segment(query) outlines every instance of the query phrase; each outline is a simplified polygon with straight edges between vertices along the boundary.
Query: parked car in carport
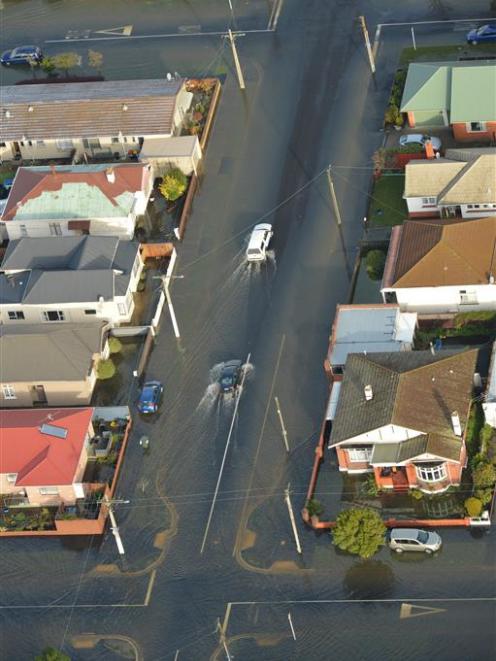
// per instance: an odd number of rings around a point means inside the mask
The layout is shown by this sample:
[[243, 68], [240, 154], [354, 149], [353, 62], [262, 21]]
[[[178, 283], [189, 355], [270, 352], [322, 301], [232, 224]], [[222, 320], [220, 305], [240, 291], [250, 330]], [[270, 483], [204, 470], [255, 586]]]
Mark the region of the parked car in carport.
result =
[[436, 137], [431, 136], [424, 134], [405, 134], [400, 137], [399, 142], [400, 146], [415, 145], [420, 145], [425, 147], [426, 142], [430, 141], [435, 152], [436, 151], [440, 151], [442, 144], [440, 139]]
[[486, 43], [496, 42], [496, 23], [492, 24], [487, 24], [475, 29], [469, 31], [466, 36], [467, 43], [474, 45], [481, 43]]

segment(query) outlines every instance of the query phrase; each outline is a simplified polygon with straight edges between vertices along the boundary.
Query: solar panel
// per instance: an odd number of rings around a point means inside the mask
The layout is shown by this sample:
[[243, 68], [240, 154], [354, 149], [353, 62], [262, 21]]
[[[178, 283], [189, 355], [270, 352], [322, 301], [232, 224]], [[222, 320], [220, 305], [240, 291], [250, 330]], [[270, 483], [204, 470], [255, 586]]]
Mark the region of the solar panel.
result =
[[67, 437], [68, 431], [67, 429], [53, 425], [47, 424], [43, 424], [40, 429], [40, 432], [44, 434], [53, 436], [59, 438], [64, 439]]

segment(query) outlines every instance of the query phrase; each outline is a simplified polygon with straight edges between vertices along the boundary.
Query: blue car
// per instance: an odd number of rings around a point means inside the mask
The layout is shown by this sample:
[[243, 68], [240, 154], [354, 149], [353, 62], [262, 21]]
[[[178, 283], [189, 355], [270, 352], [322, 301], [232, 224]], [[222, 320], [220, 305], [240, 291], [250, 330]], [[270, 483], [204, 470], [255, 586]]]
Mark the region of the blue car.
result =
[[234, 397], [236, 393], [237, 389], [240, 384], [242, 376], [242, 360], [230, 360], [232, 361], [225, 362], [222, 368], [219, 379], [219, 383], [221, 391], [224, 395], [230, 394]]
[[137, 407], [140, 412], [144, 414], [155, 413], [158, 409], [163, 391], [163, 385], [158, 381], [151, 381], [145, 383], [141, 392]]
[[0, 63], [6, 66], [18, 64], [28, 64], [32, 61], [37, 63], [41, 62], [43, 57], [41, 49], [38, 47], [30, 45], [26, 46], [21, 46], [4, 52], [0, 57]]
[[466, 38], [467, 42], [473, 45], [477, 45], [479, 43], [492, 42], [496, 42], [496, 23], [494, 24], [488, 24], [472, 30], [467, 33]]

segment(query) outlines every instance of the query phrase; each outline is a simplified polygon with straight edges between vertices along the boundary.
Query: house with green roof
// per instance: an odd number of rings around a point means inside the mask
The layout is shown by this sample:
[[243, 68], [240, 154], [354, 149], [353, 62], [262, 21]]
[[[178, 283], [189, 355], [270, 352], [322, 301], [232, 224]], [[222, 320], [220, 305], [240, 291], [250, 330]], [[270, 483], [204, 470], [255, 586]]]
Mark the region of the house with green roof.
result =
[[420, 63], [411, 63], [409, 67], [400, 108], [401, 112], [406, 113], [408, 120], [408, 125], [412, 128], [426, 128], [451, 126], [456, 139], [462, 141], [471, 141], [494, 140], [496, 136], [496, 63], [492, 61], [463, 61], [464, 62]]

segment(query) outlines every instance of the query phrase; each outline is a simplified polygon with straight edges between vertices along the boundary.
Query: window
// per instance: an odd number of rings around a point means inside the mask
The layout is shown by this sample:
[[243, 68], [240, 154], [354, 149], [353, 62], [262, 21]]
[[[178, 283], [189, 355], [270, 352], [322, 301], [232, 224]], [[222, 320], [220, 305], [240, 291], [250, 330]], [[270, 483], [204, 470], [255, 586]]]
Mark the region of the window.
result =
[[49, 311], [44, 311], [43, 313], [43, 317], [44, 321], [64, 321], [65, 319], [65, 315], [63, 311], [51, 310]]
[[118, 310], [120, 315], [123, 316], [127, 315], [127, 307], [125, 303], [118, 303]]
[[112, 137], [111, 140], [112, 144], [113, 142], [114, 144], [119, 142], [119, 138], [117, 137]]
[[422, 204], [425, 205], [432, 205], [436, 203], [436, 198], [434, 197], [424, 197], [426, 198], [422, 198]]
[[24, 320], [25, 316], [23, 312], [21, 311], [8, 311], [8, 314], [9, 320]]
[[56, 145], [59, 150], [69, 150], [73, 148], [73, 141], [69, 139], [64, 139], [60, 140], [56, 140]]
[[30, 140], [28, 140], [28, 146], [32, 146], [33, 144], [34, 143]]
[[350, 462], [367, 462], [370, 460], [372, 453], [372, 449], [368, 447], [364, 447], [360, 448], [348, 448], [348, 455]]
[[441, 481], [447, 477], [446, 465], [444, 463], [433, 466], [416, 466], [416, 473], [418, 478], [424, 481], [429, 482], [436, 482]]
[[470, 132], [485, 132], [486, 130], [486, 126], [485, 122], [471, 122], [467, 124], [467, 130]]
[[4, 142], [0, 142], [0, 148], [2, 148], [6, 147], [6, 143]]
[[39, 494], [42, 495], [58, 495], [59, 493], [58, 488], [56, 487], [43, 487], [39, 488]]
[[478, 304], [477, 293], [474, 291], [460, 290], [460, 305], [474, 305]]
[[26, 225], [22, 224], [20, 226], [20, 236], [23, 237], [27, 237], [28, 235]]
[[61, 236], [62, 234], [60, 223], [49, 223], [50, 234], [53, 236]]
[[84, 311], [85, 315], [96, 315], [96, 309], [88, 309]]
[[8, 384], [3, 384], [2, 387], [3, 395], [4, 399], [8, 400], [12, 400], [16, 399], [16, 395], [15, 390], [13, 386]]
[[37, 140], [36, 143], [37, 146], [44, 146], [44, 144], [45, 144], [43, 140]]
[[16, 482], [17, 477], [17, 473], [10, 473], [8, 474], [7, 475], [7, 482], [12, 484]]

